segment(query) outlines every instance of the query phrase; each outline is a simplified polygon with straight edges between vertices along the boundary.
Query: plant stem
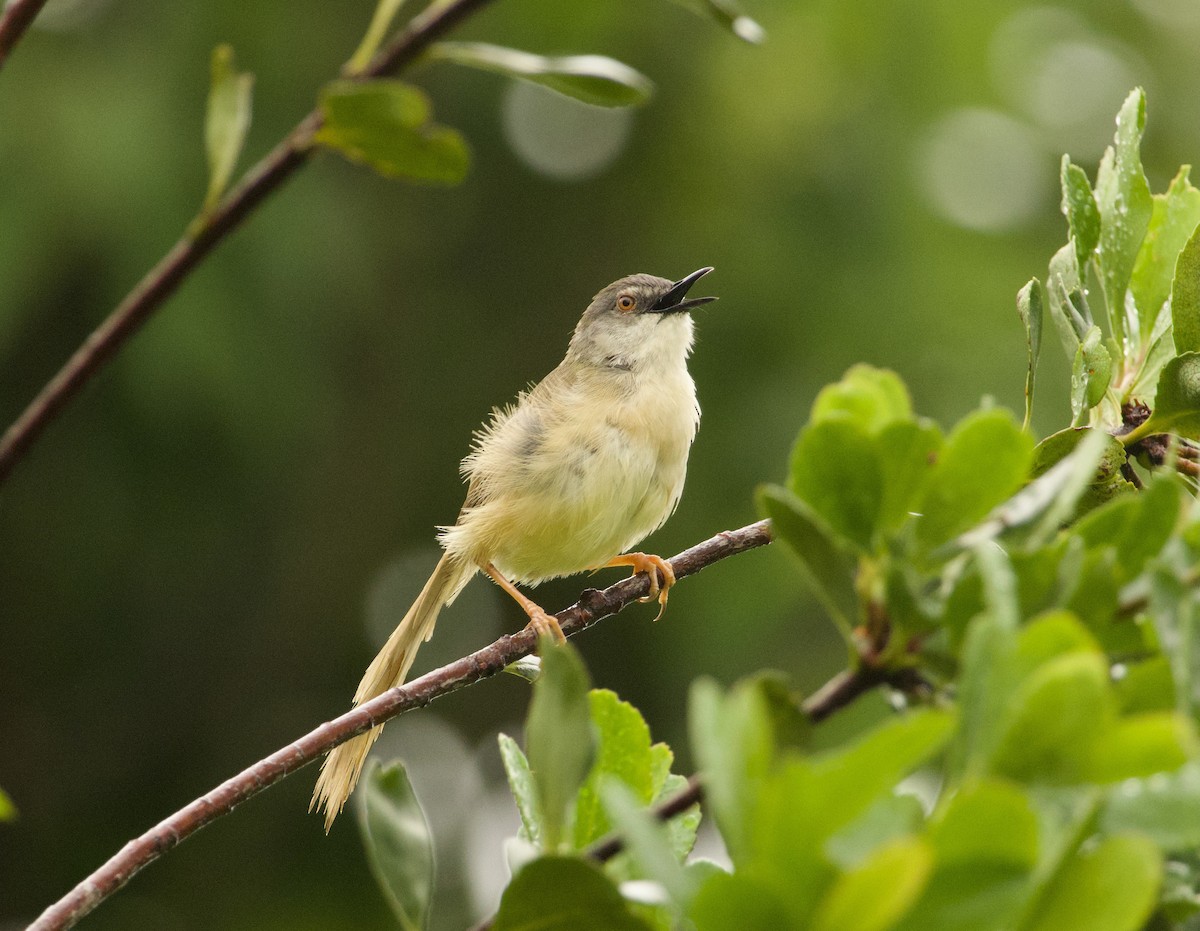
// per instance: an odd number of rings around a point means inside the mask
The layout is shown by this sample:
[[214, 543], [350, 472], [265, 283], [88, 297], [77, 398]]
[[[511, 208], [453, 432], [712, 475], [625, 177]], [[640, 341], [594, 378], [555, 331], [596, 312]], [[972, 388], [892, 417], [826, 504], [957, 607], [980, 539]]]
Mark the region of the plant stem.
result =
[[[311, 111], [268, 155], [250, 169], [201, 224], [184, 235], [89, 336], [0, 438], [0, 484], [6, 479], [47, 426], [101, 367], [110, 360], [165, 302], [194, 268], [245, 219], [256, 207], [306, 162], [312, 150], [312, 141], [323, 120], [319, 110]], [[412, 19], [354, 80], [365, 80], [401, 71], [412, 63], [432, 43], [491, 0], [456, 0], [433, 4]], [[0, 21], [0, 61], [4, 51], [4, 29], [17, 8], [31, 7], [30, 19], [44, 0], [19, 0]]]
[[[386, 693], [317, 728], [236, 775], [178, 811], [132, 841], [46, 911], [29, 927], [28, 931], [55, 931], [71, 927], [129, 881], [134, 875], [192, 834], [339, 744], [406, 711], [423, 706], [444, 695], [501, 672], [507, 665], [535, 651], [538, 637], [532, 629], [502, 637], [482, 649]], [[649, 579], [640, 573], [601, 591], [588, 589], [581, 594], [579, 602], [556, 615], [564, 634], [571, 636], [616, 613], [649, 592]], [[761, 521], [736, 530], [723, 532], [683, 552], [669, 561], [678, 580], [694, 574], [714, 562], [770, 543], [770, 523]]]
[[0, 2], [0, 9], [4, 9], [0, 16], [0, 67], [2, 67], [9, 54], [31, 24], [48, 0], [13, 0], [5, 9]]

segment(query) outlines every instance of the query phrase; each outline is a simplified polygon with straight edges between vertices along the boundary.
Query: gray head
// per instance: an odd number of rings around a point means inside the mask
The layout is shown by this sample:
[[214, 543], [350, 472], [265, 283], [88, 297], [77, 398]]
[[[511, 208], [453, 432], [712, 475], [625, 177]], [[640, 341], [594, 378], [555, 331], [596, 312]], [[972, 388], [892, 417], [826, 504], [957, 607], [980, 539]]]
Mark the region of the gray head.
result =
[[637, 367], [660, 358], [684, 358], [690, 350], [692, 339], [691, 309], [715, 301], [716, 297], [685, 298], [693, 284], [714, 269], [706, 266], [677, 281], [640, 273], [620, 279], [599, 292], [584, 313], [575, 330], [569, 352], [586, 361], [622, 367]]

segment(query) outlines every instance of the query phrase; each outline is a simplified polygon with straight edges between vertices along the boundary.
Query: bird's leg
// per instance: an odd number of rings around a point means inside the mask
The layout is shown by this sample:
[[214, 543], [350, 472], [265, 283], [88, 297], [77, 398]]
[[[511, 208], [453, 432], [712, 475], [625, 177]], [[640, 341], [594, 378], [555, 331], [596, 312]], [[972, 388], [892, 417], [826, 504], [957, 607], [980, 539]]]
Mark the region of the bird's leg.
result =
[[[649, 592], [641, 601], [658, 600], [660, 609], [654, 620], [660, 619], [665, 610], [668, 598], [669, 589], [674, 585], [676, 580], [674, 572], [669, 563], [660, 556], [638, 552], [617, 555], [607, 563], [605, 567], [627, 566], [633, 568], [635, 574], [642, 572], [647, 573], [650, 583]], [[662, 579], [661, 584], [659, 578], [660, 572]]]
[[491, 578], [517, 602], [530, 618], [528, 626], [534, 629], [541, 636], [545, 635], [553, 637], [558, 643], [565, 643], [566, 639], [556, 618], [548, 613], [525, 595], [490, 563], [482, 568]]

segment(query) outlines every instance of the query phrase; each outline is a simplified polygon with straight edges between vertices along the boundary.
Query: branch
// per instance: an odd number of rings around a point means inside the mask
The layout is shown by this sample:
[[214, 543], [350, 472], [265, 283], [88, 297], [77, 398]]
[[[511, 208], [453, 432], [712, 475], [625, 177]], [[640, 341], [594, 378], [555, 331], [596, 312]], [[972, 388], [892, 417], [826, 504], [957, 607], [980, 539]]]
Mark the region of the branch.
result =
[[[0, 438], [0, 484], [5, 480], [47, 426], [93, 375], [117, 352], [166, 301], [194, 268], [243, 221], [255, 208], [309, 159], [314, 135], [324, 121], [319, 110], [313, 110], [268, 154], [244, 174], [240, 182], [218, 205], [199, 228], [184, 235], [89, 336]], [[418, 15], [354, 79], [369, 79], [404, 70], [433, 42], [492, 0], [452, 0], [433, 3]], [[18, 29], [23, 9], [30, 20], [44, 0], [18, 0], [0, 22], [0, 62], [4, 52], [5, 29], [13, 19]]]
[[[499, 639], [480, 650], [388, 692], [319, 727], [221, 784], [124, 846], [117, 854], [41, 915], [27, 931], [46, 931], [71, 927], [140, 871], [196, 831], [341, 743], [411, 709], [427, 705], [435, 699], [502, 671], [507, 665], [536, 651], [537, 633], [528, 629]], [[564, 635], [575, 635], [649, 593], [649, 579], [640, 573], [601, 591], [584, 590], [578, 603], [556, 614]], [[678, 580], [694, 574], [714, 562], [770, 543], [770, 522], [760, 521], [737, 530], [723, 532], [669, 560]]]
[[13, 0], [0, 15], [0, 67], [2, 67], [6, 59], [48, 0]]

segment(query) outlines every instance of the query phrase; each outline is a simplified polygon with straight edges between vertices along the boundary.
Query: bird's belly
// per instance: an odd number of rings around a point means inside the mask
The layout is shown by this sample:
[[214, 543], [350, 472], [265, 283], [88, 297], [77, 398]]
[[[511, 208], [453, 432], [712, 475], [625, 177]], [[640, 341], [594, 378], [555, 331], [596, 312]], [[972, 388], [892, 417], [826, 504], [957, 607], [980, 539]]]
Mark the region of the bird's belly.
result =
[[557, 448], [548, 447], [523, 465], [523, 482], [475, 510], [468, 518], [473, 530], [483, 531], [478, 537], [490, 541], [489, 558], [502, 573], [515, 581], [532, 583], [601, 566], [660, 526], [673, 508], [683, 484], [689, 437], [639, 435], [607, 422], [562, 438]]

